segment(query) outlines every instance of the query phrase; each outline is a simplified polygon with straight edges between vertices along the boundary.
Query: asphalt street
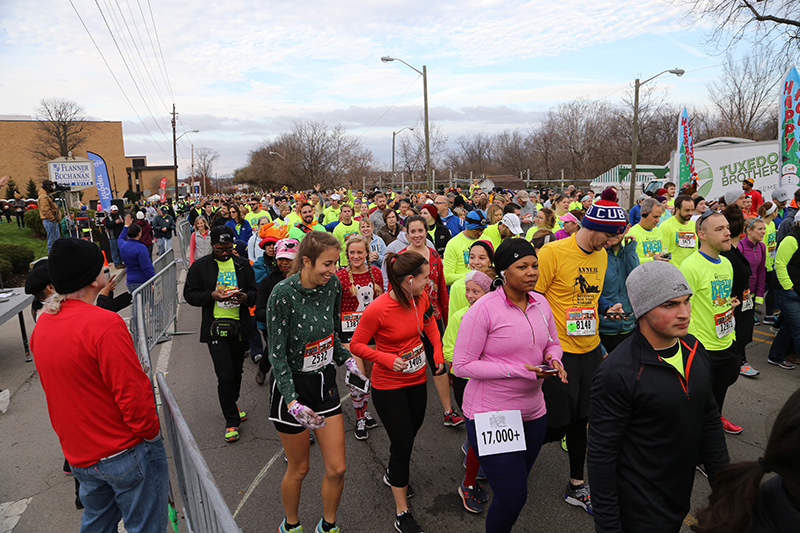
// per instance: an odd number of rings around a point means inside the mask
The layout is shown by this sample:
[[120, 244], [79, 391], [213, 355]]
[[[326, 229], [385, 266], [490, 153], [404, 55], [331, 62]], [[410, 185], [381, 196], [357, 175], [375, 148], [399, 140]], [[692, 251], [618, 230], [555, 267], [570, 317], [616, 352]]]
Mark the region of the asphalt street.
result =
[[[268, 389], [255, 383], [256, 365], [246, 360], [240, 406], [248, 412], [248, 420], [241, 426], [242, 439], [230, 445], [223, 440], [224, 423], [216, 396], [216, 380], [208, 351], [195, 334], [176, 337], [153, 350], [154, 363], [167, 370], [166, 379], [227, 503], [243, 532], [275, 531], [283, 517], [279, 488], [285, 465], [278, 435], [268, 418]], [[16, 319], [0, 326], [0, 388], [11, 388], [11, 402], [7, 413], [0, 415], [0, 504], [27, 501], [14, 507], [20, 514], [14, 533], [78, 531], [81, 511], [75, 510], [72, 479], [62, 474], [59, 444], [49, 424], [45, 399], [33, 363], [25, 363]], [[482, 532], [484, 515], [465, 512], [457, 492], [463, 474], [461, 445], [466, 435], [464, 427], [450, 428], [442, 425], [442, 410], [432, 385], [429, 381], [427, 418], [417, 438], [411, 465], [411, 482], [417, 494], [409, 503], [416, 518], [427, 532]], [[732, 461], [756, 459], [765, 446], [767, 430], [783, 402], [800, 384], [800, 370], [786, 371], [765, 363], [772, 335], [765, 326], [756, 327], [756, 340], [749, 347], [749, 360], [762, 374], [754, 379], [740, 378], [727, 394], [726, 417], [745, 428], [743, 434], [726, 437]], [[388, 460], [389, 442], [381, 426], [371, 431], [368, 441], [357, 441], [353, 435], [354, 415], [348, 400], [343, 403], [346, 435], [347, 473], [337, 523], [344, 532], [393, 532], [393, 500], [381, 477]], [[562, 501], [568, 473], [567, 456], [556, 443], [543, 448], [529, 478], [527, 503], [514, 531], [535, 532], [593, 532], [592, 516]], [[300, 516], [307, 531], [312, 531], [321, 514], [320, 485], [323, 468], [318, 447], [312, 446], [310, 472], [305, 482]], [[198, 331], [201, 311], [183, 304], [180, 308], [178, 330]], [[697, 473], [692, 501], [693, 512], [704, 504], [709, 492], [707, 480]], [[347, 393], [339, 371], [340, 393]], [[28, 316], [29, 331], [34, 327]]]

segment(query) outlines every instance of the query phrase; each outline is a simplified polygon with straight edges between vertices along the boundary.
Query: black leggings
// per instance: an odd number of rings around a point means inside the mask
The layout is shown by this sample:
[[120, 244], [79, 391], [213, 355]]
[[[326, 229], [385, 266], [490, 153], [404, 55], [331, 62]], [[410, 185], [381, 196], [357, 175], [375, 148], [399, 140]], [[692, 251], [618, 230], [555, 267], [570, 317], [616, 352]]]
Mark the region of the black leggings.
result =
[[740, 362], [740, 358], [735, 344], [725, 350], [717, 351], [707, 350], [710, 360], [711, 378], [712, 392], [719, 408], [720, 414], [722, 414], [724, 402], [728, 388], [736, 382], [739, 376]]
[[548, 427], [545, 434], [544, 443], [557, 442], [566, 436], [570, 468], [570, 477], [573, 479], [583, 479], [584, 475], [584, 466], [586, 454], [587, 440], [587, 429], [588, 417], [583, 419], [575, 420], [566, 426], [558, 427]]
[[408, 485], [409, 479], [409, 465], [415, 437], [424, 420], [427, 402], [427, 387], [425, 382], [420, 384], [396, 389], [384, 390], [373, 388], [372, 393], [373, 402], [390, 440], [389, 479], [393, 487], [404, 487]]
[[208, 342], [208, 348], [213, 361], [218, 382], [217, 387], [219, 402], [226, 421], [226, 427], [239, 427], [240, 419], [237, 404], [239, 397], [242, 378], [244, 357], [247, 343], [237, 339], [232, 340], [212, 340]]

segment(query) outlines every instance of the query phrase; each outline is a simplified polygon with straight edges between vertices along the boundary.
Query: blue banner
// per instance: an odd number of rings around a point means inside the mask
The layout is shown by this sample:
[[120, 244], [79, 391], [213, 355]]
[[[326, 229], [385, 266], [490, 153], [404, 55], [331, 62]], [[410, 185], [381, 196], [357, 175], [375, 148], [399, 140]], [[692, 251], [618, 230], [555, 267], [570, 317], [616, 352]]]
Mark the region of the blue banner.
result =
[[105, 162], [102, 157], [97, 154], [87, 151], [87, 156], [92, 162], [94, 166], [95, 177], [95, 181], [101, 206], [104, 211], [108, 211], [111, 205], [112, 193], [110, 186], [109, 179]]

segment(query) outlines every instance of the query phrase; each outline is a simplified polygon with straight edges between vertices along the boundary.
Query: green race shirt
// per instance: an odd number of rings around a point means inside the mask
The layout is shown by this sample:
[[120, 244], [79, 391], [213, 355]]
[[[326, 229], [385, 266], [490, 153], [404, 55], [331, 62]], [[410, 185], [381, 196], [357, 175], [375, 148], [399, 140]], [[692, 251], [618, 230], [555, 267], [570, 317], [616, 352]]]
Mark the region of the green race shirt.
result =
[[468, 238], [463, 231], [449, 240], [446, 246], [443, 261], [443, 268], [447, 285], [451, 285], [456, 281], [463, 278], [469, 270], [469, 249], [476, 240]]
[[664, 251], [672, 253], [672, 258], [669, 262], [676, 266], [680, 267], [683, 261], [693, 254], [698, 248], [698, 240], [695, 231], [696, 223], [690, 220], [685, 224], [680, 224], [677, 217], [674, 216], [669, 218], [659, 225], [662, 235], [662, 242], [664, 247]]
[[640, 224], [636, 224], [629, 230], [628, 235], [634, 236], [636, 241], [636, 252], [639, 258], [640, 264], [653, 260], [653, 257], [662, 253], [663, 249], [663, 238], [661, 230], [657, 227], [652, 230], [645, 229]]
[[681, 263], [680, 269], [693, 291], [691, 317], [688, 332], [698, 338], [707, 350], [716, 351], [724, 350], [730, 347], [735, 338], [735, 322], [730, 302], [732, 286], [733, 268], [727, 258], [720, 256], [716, 261], [698, 250]]
[[[216, 290], [226, 290], [238, 287], [233, 258], [223, 262], [215, 260], [219, 269], [216, 286]], [[213, 313], [213, 318], [222, 318], [239, 320], [239, 305], [228, 302], [215, 302]]]
[[[348, 264], [345, 249], [345, 244], [348, 238], [358, 234], [359, 226], [358, 222], [353, 222], [348, 226], [340, 222], [334, 229], [332, 233], [339, 241], [342, 245], [340, 253], [340, 265], [345, 266]], [[367, 247], [367, 248], [369, 252], [369, 247]]]
[[766, 257], [765, 262], [767, 271], [773, 271], [773, 265], [777, 249], [777, 233], [774, 222], [775, 221], [771, 221], [765, 225], [765, 233], [762, 241], [766, 247]]

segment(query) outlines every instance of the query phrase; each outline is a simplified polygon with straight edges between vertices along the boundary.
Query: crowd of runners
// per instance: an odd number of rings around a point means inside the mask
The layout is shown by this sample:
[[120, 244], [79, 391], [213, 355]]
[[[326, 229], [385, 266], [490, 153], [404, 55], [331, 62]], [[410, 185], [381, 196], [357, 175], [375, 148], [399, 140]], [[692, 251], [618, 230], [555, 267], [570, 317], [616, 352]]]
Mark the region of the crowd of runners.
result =
[[[679, 531], [687, 512], [696, 468], [708, 477], [714, 491], [708, 507], [699, 512], [696, 531], [800, 531], [800, 463], [795, 458], [800, 429], [800, 393], [795, 393], [782, 409], [762, 458], [730, 466], [724, 434], [741, 434], [734, 410], [724, 409], [727, 390], [740, 378], [760, 375], [746, 355], [759, 314], [777, 333], [766, 363], [791, 371], [798, 361], [793, 345], [800, 346], [800, 211], [800, 191], [774, 190], [768, 202], [748, 183], [714, 201], [669, 183], [654, 195], [642, 195], [629, 213], [621, 207], [614, 187], [598, 193], [571, 187], [561, 191], [446, 190], [435, 193], [343, 189], [213, 196], [174, 207], [191, 222], [190, 265], [183, 291], [188, 304], [202, 308], [201, 343], [207, 343], [216, 374], [226, 442], [237, 442], [246, 414], [238, 404], [246, 357], [259, 365], [254, 380], [268, 390], [270, 416], [285, 451], [287, 468], [280, 487], [285, 518], [277, 527], [280, 533], [302, 533], [301, 516], [320, 511], [300, 508], [300, 494], [309, 469], [309, 446], [316, 441], [323, 457], [322, 512], [314, 532], [339, 532], [337, 512], [346, 476], [345, 433], [352, 430], [357, 440], [369, 439], [370, 431], [385, 431], [389, 439], [388, 469], [376, 473], [392, 491], [396, 509], [384, 511], [400, 533], [424, 531], [425, 517], [409, 508], [413, 479], [427, 474], [410, 469], [415, 439], [424, 422], [466, 427], [467, 438], [441, 444], [461, 447], [465, 457], [458, 491], [466, 513], [485, 513], [486, 532], [511, 532], [528, 496], [528, 476], [544, 443], [565, 448], [564, 502], [593, 515], [597, 531]], [[425, 421], [428, 378], [433, 380], [442, 418]], [[342, 411], [353, 408], [356, 424], [346, 429]], [[336, 384], [337, 367], [344, 366], [345, 396]], [[764, 472], [779, 473], [759, 487]]]

